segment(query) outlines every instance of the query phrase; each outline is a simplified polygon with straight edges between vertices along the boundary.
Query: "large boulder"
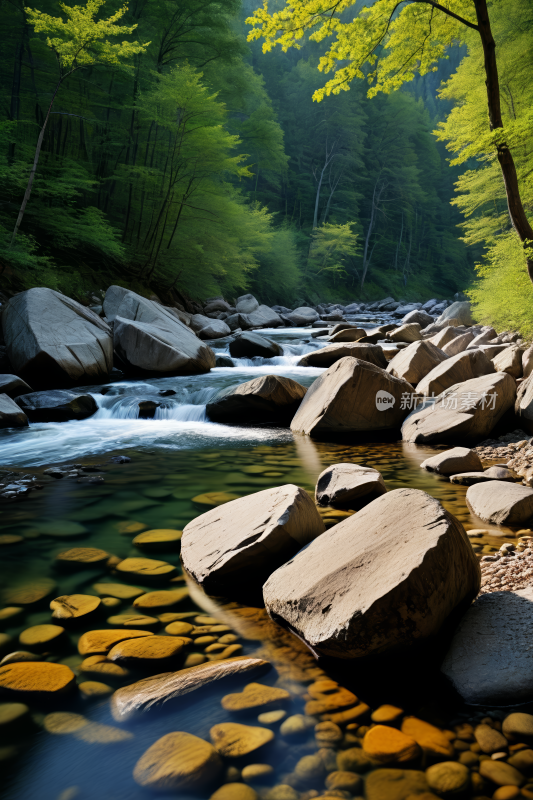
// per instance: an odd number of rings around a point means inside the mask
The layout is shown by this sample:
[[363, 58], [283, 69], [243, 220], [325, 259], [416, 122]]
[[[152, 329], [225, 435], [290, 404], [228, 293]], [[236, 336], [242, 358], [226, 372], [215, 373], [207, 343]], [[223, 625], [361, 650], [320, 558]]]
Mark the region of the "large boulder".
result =
[[34, 288], [16, 295], [8, 301], [2, 314], [2, 327], [8, 355], [14, 372], [36, 389], [72, 385], [76, 383], [97, 383], [107, 378], [113, 366], [113, 343], [110, 327], [94, 312], [56, 291], [46, 288]]
[[233, 308], [223, 298], [216, 298], [206, 303], [204, 310], [206, 314], [214, 313], [219, 312], [230, 312]]
[[314, 650], [322, 654], [345, 659], [374, 655], [399, 649], [436, 634], [451, 612], [459, 606], [466, 605], [476, 596], [480, 586], [480, 569], [462, 525], [433, 498], [421, 490], [403, 488], [384, 494], [344, 521], [336, 525], [299, 553], [289, 562], [273, 573], [263, 587], [265, 605], [271, 616], [284, 622]]
[[403, 317], [401, 321], [402, 324], [417, 323], [423, 328], [430, 324], [434, 321], [434, 317], [420, 309], [421, 310], [414, 310], [410, 312]]
[[533, 435], [533, 373], [528, 378], [524, 379], [518, 388], [514, 411], [516, 416], [520, 417], [520, 427], [529, 433]]
[[356, 342], [366, 335], [366, 331], [362, 328], [352, 326], [352, 327], [342, 329], [332, 333], [329, 337], [329, 342]]
[[127, 367], [150, 372], [182, 374], [198, 374], [207, 372], [216, 365], [213, 351], [202, 342], [188, 326], [184, 324], [168, 309], [160, 304], [117, 286], [112, 286], [108, 289], [104, 302], [104, 309], [107, 318], [114, 321], [114, 343], [116, 352]]
[[28, 417], [20, 407], [6, 394], [2, 393], [0, 396], [0, 429], [14, 427], [24, 427], [28, 426]]
[[[475, 331], [467, 331], [466, 333], [454, 336], [443, 346], [443, 350], [449, 357], [454, 356], [465, 351], [470, 343], [472, 342], [475, 337]], [[447, 328], [446, 331], [454, 331], [454, 328]]]
[[467, 491], [466, 496], [467, 505], [474, 514], [484, 521], [495, 524], [511, 526], [522, 526], [531, 522], [533, 517], [533, 489], [505, 481], [491, 480], [473, 484]]
[[65, 390], [50, 390], [22, 395], [17, 398], [17, 403], [31, 422], [61, 422], [71, 420], [81, 420], [91, 416], [99, 409], [92, 395]]
[[251, 326], [249, 320], [247, 316], [241, 313], [234, 313], [226, 318], [224, 321], [231, 331], [234, 331], [238, 329], [245, 330], [249, 329]]
[[415, 303], [399, 304], [394, 311], [395, 316], [403, 317], [412, 311], [416, 311], [422, 307], [422, 304], [418, 302]]
[[395, 342], [405, 342], [409, 343], [421, 340], [422, 339], [421, 330], [421, 326], [417, 323], [407, 323], [409, 324], [404, 324], [388, 333], [388, 338]]
[[522, 376], [522, 349], [517, 345], [512, 345], [495, 356], [492, 360], [494, 367], [497, 372], [506, 372], [516, 379], [521, 378]]
[[508, 706], [527, 702], [533, 700], [533, 661], [530, 648], [533, 635], [533, 586], [522, 590], [487, 593], [480, 596], [462, 618], [441, 667], [442, 671], [466, 703], [473, 705], [495, 705]]
[[291, 424], [292, 431], [313, 435], [325, 432], [373, 431], [398, 428], [409, 411], [402, 407], [402, 395], [406, 393], [412, 394], [412, 386], [404, 380], [396, 378], [383, 369], [363, 360], [347, 357], [336, 362], [311, 385]]
[[291, 312], [288, 316], [296, 325], [305, 327], [310, 325], [314, 322], [319, 319], [319, 314], [312, 308], [303, 306], [298, 308]]
[[256, 378], [242, 384], [221, 390], [207, 405], [206, 411], [209, 418], [215, 422], [233, 423], [289, 424], [297, 410], [307, 390], [294, 380], [276, 375], [268, 375]]
[[283, 348], [275, 342], [265, 337], [253, 332], [244, 332], [231, 341], [229, 347], [231, 356], [235, 358], [251, 358], [256, 357], [271, 358], [283, 355]]
[[420, 380], [416, 387], [417, 392], [425, 396], [437, 396], [453, 385], [465, 382], [494, 372], [494, 367], [491, 361], [480, 351], [467, 351], [446, 359], [435, 367]]
[[533, 371], [533, 345], [532, 345], [522, 353], [522, 363], [523, 377], [528, 378]]
[[329, 367], [337, 361], [345, 357], [352, 357], [375, 364], [375, 365], [385, 369], [387, 366], [387, 360], [381, 346], [376, 344], [361, 344], [356, 342], [333, 344], [326, 347], [309, 353], [304, 356], [298, 361], [297, 366]]
[[402, 349], [389, 363], [387, 367], [387, 371], [396, 377], [407, 381], [414, 386], [437, 366], [448, 359], [445, 353], [429, 341], [417, 341]]
[[325, 527], [313, 501], [308, 493], [295, 485], [289, 484], [258, 492], [232, 501], [211, 510], [201, 515], [185, 526], [181, 541], [181, 556], [184, 567], [207, 592], [221, 592], [229, 597], [235, 596], [238, 591], [250, 585], [256, 591], [272, 572], [295, 555], [300, 549], [324, 532]]
[[259, 303], [255, 297], [251, 294], [247, 294], [241, 296], [237, 298], [236, 311], [241, 314], [249, 314], [255, 311], [259, 308]]
[[456, 441], [472, 441], [487, 436], [502, 416], [514, 403], [516, 391], [515, 381], [506, 373], [495, 373], [454, 385], [438, 396], [435, 402], [413, 411], [406, 419], [402, 427], [402, 437], [404, 441], [418, 443], [444, 443]]
[[328, 467], [319, 475], [315, 490], [315, 500], [320, 505], [345, 505], [360, 501], [363, 497], [367, 503], [383, 494], [387, 491], [382, 475], [378, 470], [352, 463], [339, 463]]
[[472, 314], [471, 311], [470, 304], [467, 300], [466, 302], [453, 302], [438, 318], [436, 323], [441, 323], [451, 319], [457, 319], [460, 324], [469, 326], [473, 324]]
[[5, 394], [12, 399], [14, 399], [20, 395], [33, 392], [33, 389], [24, 381], [16, 375], [8, 374], [0, 374], [0, 393]]
[[458, 473], [482, 470], [482, 463], [477, 453], [473, 450], [462, 447], [456, 447], [440, 453], [425, 460], [420, 466], [429, 471], [444, 475], [454, 475]]
[[273, 327], [283, 327], [284, 323], [280, 316], [269, 307], [265, 305], [260, 305], [257, 309], [246, 315], [246, 317], [250, 328]]

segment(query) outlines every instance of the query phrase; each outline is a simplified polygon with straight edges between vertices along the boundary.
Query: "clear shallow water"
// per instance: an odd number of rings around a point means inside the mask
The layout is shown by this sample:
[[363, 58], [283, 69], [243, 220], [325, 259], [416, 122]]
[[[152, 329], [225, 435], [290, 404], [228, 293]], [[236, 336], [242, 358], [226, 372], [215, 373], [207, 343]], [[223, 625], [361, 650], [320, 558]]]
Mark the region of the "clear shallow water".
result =
[[[238, 497], [273, 486], [292, 482], [312, 492], [319, 472], [332, 463], [351, 460], [381, 470], [389, 490], [405, 486], [422, 489], [434, 496], [468, 528], [487, 526], [471, 516], [465, 502], [466, 489], [421, 470], [419, 464], [436, 450], [389, 440], [363, 443], [353, 436], [340, 443], [315, 442], [286, 430], [216, 425], [205, 420], [205, 402], [222, 387], [275, 371], [308, 385], [323, 371], [293, 366], [304, 350], [281, 356], [285, 363], [241, 363], [234, 369], [214, 369], [209, 375], [125, 382], [92, 388], [100, 411], [87, 421], [33, 426], [27, 431], [0, 434], [0, 464], [39, 475], [48, 464], [77, 462], [94, 466], [105, 479], [102, 485], [82, 485], [74, 479], [43, 480], [44, 488], [19, 501], [2, 506], [0, 533], [21, 535], [21, 543], [1, 549], [0, 583], [4, 592], [51, 578], [57, 585], [50, 597], [76, 593], [95, 594], [94, 583], [101, 580], [122, 581], [104, 568], [87, 567], [70, 573], [56, 569], [55, 555], [70, 547], [96, 547], [120, 558], [143, 555], [163, 559], [180, 569], [178, 548], [157, 554], [143, 552], [132, 544], [135, 531], [157, 528], [182, 529], [189, 521], [208, 509], [201, 497], [207, 492], [221, 492]], [[270, 621], [263, 610], [206, 597], [191, 586], [191, 596], [176, 609], [183, 613], [210, 613], [233, 630], [245, 652], [266, 658], [276, 667], [266, 674], [222, 685], [179, 701], [166, 714], [149, 714], [137, 722], [118, 724], [110, 716], [108, 699], [66, 698], [48, 708], [37, 702], [30, 703], [34, 728], [0, 742], [0, 754], [7, 776], [0, 791], [10, 800], [145, 800], [153, 795], [133, 782], [132, 771], [137, 760], [151, 744], [169, 731], [188, 731], [208, 740], [210, 728], [219, 722], [236, 721], [257, 726], [258, 712], [235, 718], [223, 710], [220, 698], [253, 680], [289, 688], [288, 715], [305, 711], [307, 685], [322, 673], [303, 644]], [[275, 767], [271, 785], [290, 782], [298, 759], [318, 752], [312, 729], [296, 741], [283, 739], [275, 725], [275, 742], [234, 764], [240, 769], [246, 763], [267, 763]], [[91, 743], [67, 734], [55, 735], [41, 729], [47, 713], [63, 709], [132, 734], [125, 742]], [[442, 693], [435, 677], [429, 689], [421, 684], [407, 710], [428, 719], [428, 703], [433, 709], [431, 720], [447, 728], [457, 711]], [[60, 647], [50, 649], [47, 659], [64, 662], [78, 673], [82, 659], [77, 653], [77, 639], [84, 630], [108, 627], [106, 617], [135, 611], [126, 600], [116, 608], [108, 609], [100, 620], [68, 631]], [[2, 629], [13, 638], [10, 650], [19, 649], [18, 636], [29, 626], [51, 622], [47, 599], [39, 607], [32, 606]], [[375, 707], [381, 703], [400, 702], [391, 681], [381, 679], [370, 694], [368, 679], [352, 676], [353, 691]], [[504, 540], [513, 540], [514, 532], [492, 525], [491, 534], [475, 541], [481, 552], [490, 552]], [[324, 794], [324, 775], [297, 783], [298, 800], [310, 800], [309, 791]], [[164, 404], [154, 420], [137, 419], [138, 399], [156, 399]], [[312, 349], [321, 343], [297, 344], [304, 332], [268, 332], [287, 346]], [[130, 456], [131, 464], [109, 464], [108, 457], [118, 452]], [[162, 399], [158, 391], [171, 388], [178, 394]], [[323, 511], [328, 528], [338, 520]], [[80, 673], [79, 680], [109, 680]], [[134, 671], [124, 685], [146, 674]], [[157, 797], [175, 798], [177, 793], [161, 793]], [[207, 799], [212, 790], [199, 793]], [[152, 591], [139, 580], [135, 584]]]

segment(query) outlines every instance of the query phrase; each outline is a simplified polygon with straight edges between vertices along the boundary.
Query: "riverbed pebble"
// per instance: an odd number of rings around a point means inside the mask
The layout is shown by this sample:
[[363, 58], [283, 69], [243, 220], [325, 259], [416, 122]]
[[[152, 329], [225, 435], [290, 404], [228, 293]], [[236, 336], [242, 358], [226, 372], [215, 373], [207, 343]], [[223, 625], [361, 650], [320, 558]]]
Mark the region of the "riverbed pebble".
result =
[[404, 720], [401, 727], [403, 733], [413, 738], [426, 754], [440, 759], [453, 757], [454, 753], [454, 748], [449, 738], [438, 728], [425, 721], [412, 716], [407, 716]]
[[65, 665], [47, 662], [18, 662], [11, 664], [0, 666], [0, 689], [14, 694], [21, 693], [32, 693], [59, 694], [73, 689], [76, 684], [75, 675], [71, 669]]
[[122, 560], [116, 567], [117, 572], [127, 577], [133, 577], [144, 581], [151, 582], [155, 581], [159, 582], [167, 580], [176, 574], [176, 567], [165, 561], [139, 557], [132, 557]]
[[216, 780], [222, 771], [222, 762], [218, 753], [212, 745], [199, 737], [183, 732], [173, 732], [167, 734], [155, 742], [141, 757], [136, 763], [133, 774], [134, 779], [140, 786], [156, 791], [170, 791], [201, 790]]
[[116, 644], [107, 654], [108, 660], [122, 662], [129, 664], [142, 666], [143, 662], [150, 662], [177, 658], [189, 640], [178, 637], [160, 636], [154, 635], [146, 638], [134, 638]]
[[494, 729], [491, 725], [485, 724], [481, 724], [475, 727], [474, 736], [483, 753], [492, 754], [502, 750], [506, 750], [508, 746], [508, 741], [499, 731]]
[[268, 781], [275, 773], [274, 768], [268, 764], [259, 763], [255, 764], [249, 764], [242, 769], [242, 780], [246, 783], [262, 783]]
[[56, 591], [56, 583], [52, 579], [46, 578], [37, 578], [27, 583], [5, 589], [3, 593], [3, 598], [8, 605], [19, 606], [25, 606], [39, 603]]
[[26, 629], [20, 634], [19, 639], [20, 643], [24, 646], [40, 649], [46, 646], [48, 648], [52, 647], [66, 630], [61, 626], [49, 624], [43, 624], [41, 625], [36, 625]]
[[507, 763], [490, 759], [480, 761], [479, 774], [484, 778], [488, 779], [498, 786], [506, 786], [510, 785], [517, 786], [522, 786], [525, 782], [525, 778], [523, 774], [514, 767]]
[[115, 598], [121, 600], [132, 600], [141, 595], [145, 594], [145, 590], [135, 586], [113, 583], [97, 583], [93, 585], [94, 590], [101, 596]]
[[107, 623], [114, 628], [125, 627], [123, 628], [147, 629], [153, 629], [159, 627], [160, 623], [157, 617], [139, 614], [120, 614], [111, 616], [107, 619]]
[[225, 757], [236, 758], [246, 755], [258, 749], [274, 739], [274, 733], [269, 729], [261, 727], [250, 726], [237, 723], [221, 723], [211, 727], [210, 734], [214, 746], [219, 753]]
[[148, 552], [162, 552], [177, 549], [179, 549], [179, 543], [183, 533], [181, 530], [167, 529], [153, 529], [138, 534], [133, 540], [133, 545]]
[[133, 606], [138, 609], [150, 610], [154, 611], [158, 609], [170, 608], [182, 602], [188, 595], [188, 589], [184, 588], [177, 588], [179, 589], [164, 590], [149, 592], [138, 597], [133, 601]]
[[105, 655], [118, 643], [127, 639], [134, 639], [153, 635], [152, 633], [144, 630], [116, 630], [95, 630], [84, 633], [80, 638], [78, 644], [78, 652], [82, 655]]
[[50, 608], [52, 611], [52, 618], [67, 621], [77, 620], [91, 614], [98, 609], [101, 604], [100, 598], [90, 595], [76, 594], [70, 595], [63, 595], [51, 601]]
[[367, 731], [363, 740], [363, 749], [368, 756], [383, 763], [401, 763], [411, 761], [419, 756], [421, 752], [419, 746], [414, 738], [403, 733], [392, 727], [381, 725], [377, 725]]
[[229, 694], [223, 697], [221, 703], [223, 708], [228, 711], [236, 712], [279, 704], [290, 700], [290, 694], [286, 690], [257, 683], [251, 683], [244, 687], [243, 691], [238, 693]]
[[452, 761], [446, 761], [430, 766], [426, 771], [426, 777], [429, 787], [438, 794], [445, 796], [461, 795], [467, 791], [470, 785], [470, 771], [465, 765]]
[[112, 687], [102, 682], [96, 681], [83, 681], [78, 684], [78, 689], [82, 697], [88, 699], [105, 697], [111, 695], [114, 691]]

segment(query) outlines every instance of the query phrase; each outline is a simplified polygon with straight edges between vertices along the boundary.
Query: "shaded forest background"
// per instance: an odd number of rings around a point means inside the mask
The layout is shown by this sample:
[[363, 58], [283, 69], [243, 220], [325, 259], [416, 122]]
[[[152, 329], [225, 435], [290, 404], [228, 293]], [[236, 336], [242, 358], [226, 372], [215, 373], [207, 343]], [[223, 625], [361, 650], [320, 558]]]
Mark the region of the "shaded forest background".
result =
[[[372, 299], [387, 295], [416, 300], [450, 296], [471, 286], [482, 317], [494, 322], [498, 312], [508, 323], [510, 295], [529, 306], [518, 322], [527, 326], [533, 297], [507, 217], [503, 185], [493, 153], [476, 151], [476, 140], [487, 119], [480, 48], [468, 35], [431, 74], [416, 79], [404, 90], [368, 100], [364, 81], [317, 104], [312, 92], [327, 79], [316, 68], [323, 46], [306, 41], [300, 51], [262, 53], [260, 44], [246, 44], [246, 19], [259, 3], [249, 0], [132, 0], [120, 24], [138, 25], [131, 38], [150, 45], [122, 67], [91, 66], [76, 72], [61, 86], [48, 124], [33, 190], [15, 246], [9, 243], [34, 156], [35, 146], [59, 74], [54, 54], [28, 22], [24, 0], [1, 0], [2, 44], [0, 55], [0, 279], [4, 287], [49, 286], [76, 297], [115, 282], [143, 292], [173, 288], [199, 299], [220, 293], [232, 296], [251, 290], [265, 302], [289, 305], [351, 298]], [[533, 209], [531, 142], [533, 8], [518, 0], [491, 3], [491, 15], [498, 42], [505, 114], [522, 125], [514, 141], [527, 208]], [[39, 0], [38, 9], [56, 17], [62, 13], [57, 0]], [[109, 17], [121, 4], [108, 0], [100, 14]], [[473, 284], [475, 263], [480, 277]]]

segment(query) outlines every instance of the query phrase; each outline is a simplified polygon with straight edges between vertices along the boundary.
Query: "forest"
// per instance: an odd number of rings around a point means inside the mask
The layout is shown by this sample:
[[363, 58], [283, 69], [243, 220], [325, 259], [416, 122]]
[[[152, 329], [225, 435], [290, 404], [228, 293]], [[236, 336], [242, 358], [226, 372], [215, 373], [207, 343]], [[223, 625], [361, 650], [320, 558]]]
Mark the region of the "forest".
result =
[[[329, 78], [319, 70], [329, 43], [305, 32], [295, 48], [268, 48], [252, 32], [252, 16], [262, 5], [256, 0], [134, 0], [125, 8], [114, 0], [89, 0], [80, 7], [44, 0], [34, 9], [21, 0], [1, 0], [2, 44], [0, 55], [0, 271], [2, 286], [16, 291], [41, 284], [78, 298], [116, 282], [142, 293], [174, 290], [192, 298], [254, 291], [264, 302], [290, 305], [351, 298], [370, 300], [388, 295], [417, 301], [469, 291], [480, 319], [533, 332], [532, 287], [525, 269], [522, 248], [509, 220], [504, 185], [488, 131], [482, 47], [469, 27], [442, 50], [442, 57], [393, 90], [373, 92], [371, 69], [337, 93], [316, 97]], [[526, 210], [533, 210], [532, 129], [533, 6], [524, 0], [494, 0], [488, 5], [498, 53], [502, 109]], [[341, 13], [348, 22], [370, 3], [356, 2]], [[29, 198], [26, 186], [41, 147]], [[283, 0], [275, 0], [268, 9], [282, 9]]]

